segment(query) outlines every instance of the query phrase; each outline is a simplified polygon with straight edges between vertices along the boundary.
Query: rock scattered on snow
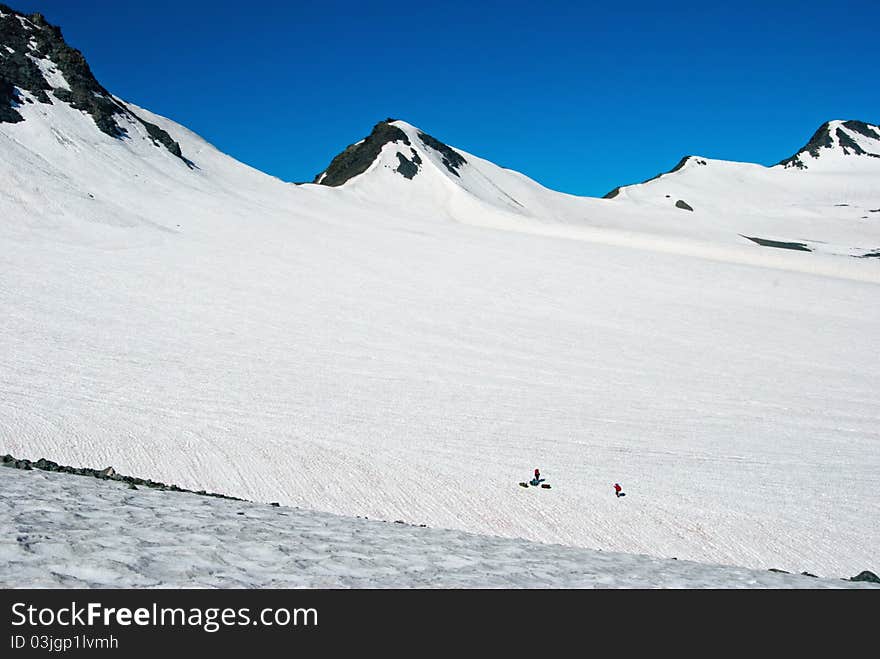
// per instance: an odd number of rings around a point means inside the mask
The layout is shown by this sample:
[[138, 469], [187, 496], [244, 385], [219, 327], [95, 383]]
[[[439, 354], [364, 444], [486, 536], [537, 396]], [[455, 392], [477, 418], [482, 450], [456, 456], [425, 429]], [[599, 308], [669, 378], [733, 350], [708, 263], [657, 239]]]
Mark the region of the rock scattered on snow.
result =
[[880, 584], [880, 577], [870, 571], [866, 570], [861, 572], [857, 575], [850, 578], [850, 581], [863, 582], [875, 583]]
[[694, 209], [686, 202], [682, 200], [678, 200], [675, 204], [676, 208], [682, 209], [684, 210], [693, 211]]
[[137, 485], [154, 489], [183, 492], [187, 492], [204, 496], [236, 500], [242, 500], [230, 496], [214, 493], [209, 493], [203, 490], [195, 492], [181, 488], [176, 485], [169, 485], [151, 480], [121, 475], [111, 466], [100, 470], [88, 468], [78, 468], [61, 465], [52, 461], [42, 458], [34, 462], [26, 459], [17, 459], [8, 454], [0, 457], [0, 466], [24, 470], [38, 469], [44, 471], [65, 473], [83, 476], [89, 476], [104, 480], [112, 480], [127, 483], [131, 489], [137, 489]]

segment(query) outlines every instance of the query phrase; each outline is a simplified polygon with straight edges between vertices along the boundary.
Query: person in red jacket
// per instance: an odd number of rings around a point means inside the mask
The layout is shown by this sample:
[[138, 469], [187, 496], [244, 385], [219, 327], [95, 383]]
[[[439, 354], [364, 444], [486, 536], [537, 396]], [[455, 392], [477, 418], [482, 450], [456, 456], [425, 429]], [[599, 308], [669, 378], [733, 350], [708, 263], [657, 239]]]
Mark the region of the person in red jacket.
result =
[[622, 489], [619, 483], [615, 483], [614, 486], [615, 493], [618, 498], [622, 496], [623, 496]]
[[536, 486], [545, 480], [540, 477], [540, 472], [538, 468], [537, 467], [534, 471], [534, 477], [530, 484], [534, 486]]

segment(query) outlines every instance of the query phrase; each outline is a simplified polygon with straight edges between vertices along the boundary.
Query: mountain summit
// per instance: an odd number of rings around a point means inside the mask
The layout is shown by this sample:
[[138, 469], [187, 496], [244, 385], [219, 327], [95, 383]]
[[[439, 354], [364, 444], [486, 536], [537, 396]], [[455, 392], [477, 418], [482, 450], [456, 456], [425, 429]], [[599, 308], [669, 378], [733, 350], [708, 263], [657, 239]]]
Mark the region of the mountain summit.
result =
[[398, 146], [393, 156], [399, 163], [392, 170], [407, 179], [412, 179], [418, 174], [423, 163], [419, 151], [427, 149], [431, 150], [450, 174], [459, 177], [459, 168], [468, 162], [461, 154], [445, 144], [425, 133], [417, 130], [416, 135], [412, 140], [402, 127], [408, 125], [390, 118], [376, 124], [369, 136], [358, 142], [349, 146], [332, 160], [328, 168], [315, 178], [315, 183], [336, 187], [342, 185], [352, 178], [365, 172], [381, 154], [384, 146], [390, 144]]
[[130, 136], [126, 124], [135, 122], [145, 129], [151, 140], [179, 158], [184, 159], [180, 146], [166, 131], [140, 117], [119, 101], [96, 80], [84, 56], [65, 42], [60, 28], [49, 24], [41, 14], [24, 15], [0, 3], [0, 123], [17, 123], [25, 120], [19, 109], [23, 104], [47, 104], [64, 103], [91, 116], [98, 128], [107, 135], [119, 139]]
[[880, 127], [856, 120], [835, 120], [823, 124], [814, 134], [807, 144], [796, 153], [778, 164], [788, 168], [808, 169], [815, 161], [832, 156], [860, 156], [880, 158]]
[[[834, 120], [826, 122], [819, 127], [808, 142], [795, 154], [777, 163], [776, 167], [804, 170], [809, 169], [811, 165], [820, 161], [829, 163], [829, 167], [834, 167], [833, 161], [839, 163], [844, 156], [862, 156], [872, 158], [880, 158], [880, 127], [857, 120]], [[676, 173], [690, 166], [707, 166], [709, 159], [691, 155], [684, 157], [671, 169], [639, 183], [615, 188], [605, 195], [604, 199], [615, 199], [624, 188], [631, 188], [649, 183], [668, 175]]]

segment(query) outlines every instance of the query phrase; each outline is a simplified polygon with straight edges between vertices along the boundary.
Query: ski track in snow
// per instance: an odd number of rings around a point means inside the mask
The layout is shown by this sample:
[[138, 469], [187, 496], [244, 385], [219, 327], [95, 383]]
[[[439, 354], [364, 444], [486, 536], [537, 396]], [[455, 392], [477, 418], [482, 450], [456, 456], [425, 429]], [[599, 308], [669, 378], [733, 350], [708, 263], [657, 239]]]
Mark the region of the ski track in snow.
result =
[[[880, 544], [880, 404], [880, 320], [878, 263], [816, 254], [792, 254], [718, 239], [721, 230], [688, 214], [651, 214], [603, 201], [573, 201], [466, 154], [479, 170], [467, 185], [494, 180], [527, 208], [541, 202], [547, 218], [507, 213], [435, 176], [411, 181], [377, 168], [340, 190], [288, 185], [228, 159], [185, 129], [136, 107], [135, 112], [169, 130], [198, 168], [191, 171], [132, 124], [124, 142], [97, 133], [89, 117], [62, 104], [22, 106], [28, 121], [0, 128], [0, 354], [0, 453], [94, 467], [265, 502], [597, 549], [841, 577], [877, 569]], [[542, 492], [517, 487], [538, 466], [554, 489]], [[862, 227], [841, 233], [840, 242], [874, 234]], [[621, 482], [628, 497], [615, 499], [612, 483]]]
[[871, 584], [828, 579], [568, 547], [344, 517], [296, 509], [144, 489], [132, 490], [123, 484], [78, 476], [3, 468], [0, 477], [0, 586], [13, 587], [65, 588], [70, 587], [347, 588], [873, 588]]

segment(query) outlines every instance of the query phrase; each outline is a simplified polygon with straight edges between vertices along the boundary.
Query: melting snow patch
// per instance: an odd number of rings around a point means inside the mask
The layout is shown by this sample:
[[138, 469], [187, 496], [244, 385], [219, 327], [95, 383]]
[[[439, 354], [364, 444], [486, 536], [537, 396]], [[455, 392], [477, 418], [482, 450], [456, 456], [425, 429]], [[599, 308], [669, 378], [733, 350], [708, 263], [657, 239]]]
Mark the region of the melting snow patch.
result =
[[37, 65], [46, 81], [53, 89], [62, 89], [70, 91], [71, 89], [69, 84], [59, 69], [50, 60], [46, 59], [38, 58], [30, 54], [26, 56]]

